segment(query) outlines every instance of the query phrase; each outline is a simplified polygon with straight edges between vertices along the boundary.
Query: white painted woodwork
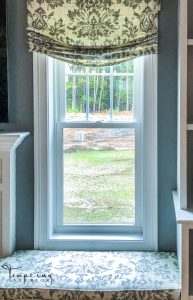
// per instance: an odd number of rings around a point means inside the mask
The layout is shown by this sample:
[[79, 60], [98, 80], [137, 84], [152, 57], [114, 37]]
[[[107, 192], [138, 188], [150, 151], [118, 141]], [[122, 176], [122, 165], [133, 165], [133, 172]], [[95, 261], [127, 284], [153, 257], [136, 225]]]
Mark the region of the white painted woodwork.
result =
[[185, 209], [181, 209], [180, 207], [179, 198], [178, 198], [179, 196], [177, 192], [175, 190], [173, 193], [174, 204], [175, 208], [176, 218], [177, 224], [182, 224], [187, 223], [191, 225], [192, 223], [193, 225], [193, 211], [191, 210]]
[[16, 149], [22, 141], [29, 133], [6, 133], [2, 132], [0, 135], [0, 257], [5, 257], [11, 254], [15, 249], [15, 235], [16, 237], [15, 228], [15, 222], [16, 200], [16, 180], [15, 176], [16, 158]]
[[193, 39], [188, 39], [188, 45], [192, 46], [193, 44]]
[[187, 124], [187, 130], [191, 130], [189, 131], [193, 130], [193, 124]]
[[[57, 77], [53, 76], [54, 72], [60, 74], [59, 62], [41, 54], [33, 53], [34, 65], [33, 69], [34, 75], [34, 148], [35, 165], [34, 169], [35, 175], [35, 218], [34, 237], [35, 248], [45, 250], [61, 250], [74, 249], [84, 250], [86, 249], [105, 250], [109, 249], [114, 250], [122, 248], [124, 250], [157, 250], [157, 143], [157, 57], [146, 56], [143, 60], [143, 68], [144, 70], [142, 86], [144, 90], [143, 94], [147, 105], [141, 106], [143, 110], [148, 109], [144, 113], [146, 120], [142, 122], [146, 125], [141, 126], [141, 132], [143, 132], [140, 155], [144, 163], [143, 173], [138, 177], [142, 182], [143, 193], [145, 200], [145, 205], [140, 205], [139, 208], [143, 217], [140, 226], [131, 227], [128, 236], [127, 241], [122, 240], [122, 235], [115, 238], [113, 231], [105, 241], [98, 240], [95, 233], [92, 237], [79, 231], [78, 236], [74, 233], [70, 235], [63, 223], [62, 213], [63, 207], [61, 192], [63, 173], [61, 166], [61, 161], [63, 160], [62, 141], [63, 115], [61, 115], [61, 109], [56, 109], [63, 107], [64, 98], [60, 96], [60, 92], [64, 87], [60, 82], [62, 76]], [[143, 224], [143, 239], [141, 239], [142, 226]], [[138, 85], [138, 95], [141, 93]], [[142, 168], [138, 168], [140, 174]], [[61, 201], [62, 206], [57, 205]], [[102, 124], [103, 128], [108, 125]], [[112, 126], [117, 126], [112, 124], [108, 123]], [[139, 103], [139, 97], [135, 97], [137, 98]], [[136, 238], [136, 230], [138, 235]]]
[[173, 192], [173, 196], [177, 223], [177, 248], [181, 279], [181, 287], [182, 291], [181, 298], [183, 300], [193, 299], [193, 296], [189, 296], [189, 230], [193, 228], [193, 211], [187, 209], [187, 138], [187, 131], [193, 130], [193, 124], [187, 124], [187, 91], [188, 83], [187, 85], [188, 77], [188, 47], [193, 47], [193, 39], [188, 39], [188, 2], [193, 0], [179, 0], [179, 30], [178, 65], [178, 175], [177, 192]]
[[186, 300], [191, 299], [193, 300], [193, 297], [189, 296], [189, 242], [189, 230], [193, 228], [193, 211], [186, 209], [181, 209], [180, 206], [180, 201], [178, 193], [175, 190], [173, 193], [173, 197], [175, 209], [177, 225], [177, 251], [179, 264], [181, 280], [181, 300]]

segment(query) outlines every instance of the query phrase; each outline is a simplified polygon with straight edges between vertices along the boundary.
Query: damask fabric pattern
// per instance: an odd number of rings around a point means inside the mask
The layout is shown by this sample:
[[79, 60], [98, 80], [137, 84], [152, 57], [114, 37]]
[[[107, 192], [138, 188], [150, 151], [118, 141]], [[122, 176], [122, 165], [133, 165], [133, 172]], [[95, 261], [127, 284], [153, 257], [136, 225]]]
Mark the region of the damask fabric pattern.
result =
[[46, 54], [64, 61], [87, 65], [109, 65], [119, 63], [135, 57], [153, 53], [157, 53], [157, 39], [158, 31], [157, 27], [158, 19], [158, 14], [160, 7], [159, 0], [27, 0], [28, 16], [28, 23], [27, 30], [28, 34], [29, 50]]
[[31, 251], [19, 251], [15, 253], [10, 257], [0, 260], [0, 300], [16, 299], [57, 300], [131, 300], [180, 300], [180, 289], [178, 265], [176, 255], [172, 253], [142, 252], [98, 252], [54, 251], [44, 251], [35, 250]]

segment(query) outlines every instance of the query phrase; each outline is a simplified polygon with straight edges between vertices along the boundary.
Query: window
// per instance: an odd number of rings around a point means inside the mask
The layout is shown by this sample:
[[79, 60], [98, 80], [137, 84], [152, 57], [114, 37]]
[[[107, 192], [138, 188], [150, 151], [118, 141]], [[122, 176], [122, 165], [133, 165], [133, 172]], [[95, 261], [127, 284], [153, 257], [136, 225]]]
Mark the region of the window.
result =
[[148, 249], [157, 250], [157, 230], [156, 131], [156, 56], [154, 55], [135, 59], [119, 65], [103, 67], [87, 67], [69, 64], [39, 54], [34, 54], [34, 82], [35, 92], [34, 96], [35, 110], [35, 193], [36, 197], [35, 208], [35, 242], [37, 248], [46, 249], [55, 249], [124, 250], [128, 249], [133, 250]]
[[[58, 204], [59, 208], [58, 215], [62, 212], [63, 224], [128, 224], [137, 225], [137, 219], [140, 219], [140, 210], [137, 210], [138, 198], [135, 189], [136, 165], [140, 159], [138, 156], [135, 163], [136, 154], [135, 143], [140, 132], [138, 122], [134, 121], [135, 110], [133, 100], [133, 81], [134, 77], [133, 68], [133, 61], [129, 61], [118, 66], [104, 67], [86, 67], [65, 63], [61, 63], [61, 78], [64, 78], [61, 93], [61, 103], [60, 107], [64, 107], [60, 113], [60, 124], [63, 120], [63, 143], [58, 146], [64, 149], [63, 157], [59, 159], [64, 161], [64, 164], [58, 164], [63, 167], [60, 171], [63, 175], [63, 201], [59, 199]], [[60, 127], [58, 133], [60, 136]]]

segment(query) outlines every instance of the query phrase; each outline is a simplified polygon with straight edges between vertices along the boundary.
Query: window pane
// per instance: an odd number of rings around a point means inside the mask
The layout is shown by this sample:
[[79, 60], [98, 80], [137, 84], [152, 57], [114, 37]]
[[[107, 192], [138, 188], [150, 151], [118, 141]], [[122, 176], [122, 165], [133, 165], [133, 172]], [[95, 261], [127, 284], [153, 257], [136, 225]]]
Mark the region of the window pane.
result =
[[85, 73], [86, 71], [86, 67], [81, 65], [76, 65], [68, 63], [64, 63], [65, 67], [65, 74], [80, 73]]
[[133, 117], [133, 84], [134, 80], [133, 67], [133, 60], [115, 66], [95, 67], [87, 67], [65, 63], [64, 65], [65, 75], [65, 93], [64, 98], [66, 110], [66, 114], [65, 119], [68, 121], [87, 121], [85, 120], [94, 121], [130, 121]]
[[97, 73], [102, 74], [100, 73], [105, 74], [110, 73], [110, 66], [102, 66], [104, 67], [101, 66], [99, 67], [89, 67], [89, 73]]
[[91, 224], [102, 223], [107, 223], [115, 224], [120, 223], [135, 224], [135, 129], [129, 129], [117, 128], [113, 129], [97, 128], [79, 128], [73, 129], [69, 128], [64, 130], [63, 134], [64, 144], [64, 223], [87, 223]]
[[89, 116], [89, 120], [98, 121], [98, 120], [102, 121], [106, 121], [110, 120], [110, 116], [109, 112], [110, 108], [110, 77], [105, 76], [91, 75], [89, 77], [89, 112], [90, 112]]
[[128, 120], [133, 118], [133, 77], [129, 76], [114, 76], [113, 87], [113, 120], [116, 121], [120, 120], [118, 121]]
[[133, 73], [134, 69], [133, 68], [133, 60], [130, 60], [121, 64], [115, 65], [114, 64], [113, 69], [114, 73]]
[[65, 76], [66, 86], [66, 119], [69, 120], [85, 120], [86, 116], [86, 76], [84, 75], [76, 76], [78, 75], [67, 75]]

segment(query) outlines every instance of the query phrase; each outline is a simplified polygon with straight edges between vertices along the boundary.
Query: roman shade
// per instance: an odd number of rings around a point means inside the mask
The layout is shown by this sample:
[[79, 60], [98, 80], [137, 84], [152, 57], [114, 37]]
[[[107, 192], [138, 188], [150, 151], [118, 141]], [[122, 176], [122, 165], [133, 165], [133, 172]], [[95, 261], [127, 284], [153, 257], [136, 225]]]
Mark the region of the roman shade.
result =
[[158, 0], [27, 0], [27, 6], [28, 12], [27, 27], [29, 50], [46, 54], [55, 58], [69, 62], [85, 65], [93, 65], [97, 66], [104, 65], [110, 65], [122, 62], [132, 58], [153, 53], [157, 53], [158, 35], [158, 14], [160, 5]]

